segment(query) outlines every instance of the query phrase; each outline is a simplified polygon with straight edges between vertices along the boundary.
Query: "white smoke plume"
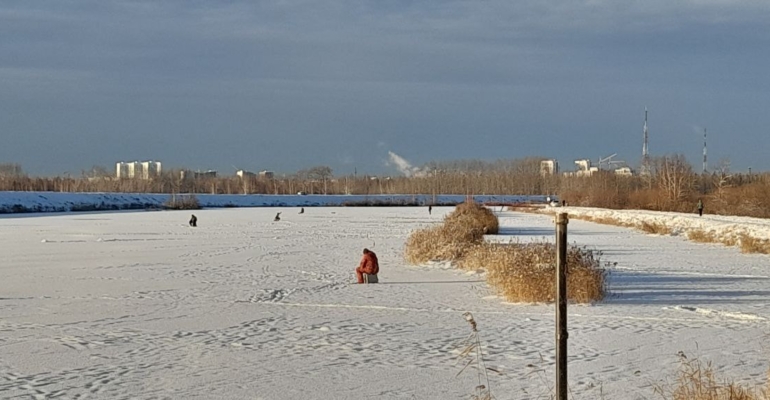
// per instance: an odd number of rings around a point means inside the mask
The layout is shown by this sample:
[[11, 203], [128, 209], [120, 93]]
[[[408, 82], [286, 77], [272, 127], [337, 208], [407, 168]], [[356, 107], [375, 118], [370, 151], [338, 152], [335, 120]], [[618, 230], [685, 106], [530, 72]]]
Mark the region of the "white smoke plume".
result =
[[418, 177], [425, 176], [426, 172], [417, 167], [412, 166], [407, 160], [393, 152], [389, 150], [389, 160], [388, 165], [393, 165], [401, 172], [407, 177]]

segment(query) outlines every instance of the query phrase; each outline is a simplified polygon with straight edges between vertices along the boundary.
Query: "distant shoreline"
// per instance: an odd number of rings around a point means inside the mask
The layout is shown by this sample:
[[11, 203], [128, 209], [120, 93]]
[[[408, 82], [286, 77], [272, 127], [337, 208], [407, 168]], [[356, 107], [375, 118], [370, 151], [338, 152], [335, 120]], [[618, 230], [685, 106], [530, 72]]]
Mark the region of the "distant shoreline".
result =
[[[157, 210], [170, 209], [166, 205], [172, 198], [194, 196], [201, 208], [285, 207], [320, 207], [324, 206], [369, 207], [439, 206], [452, 206], [464, 202], [469, 197], [464, 195], [298, 195], [273, 195], [255, 194], [243, 195], [187, 194], [97, 193], [38, 192], [7, 192], [0, 192], [0, 214], [39, 213], [136, 210]], [[527, 203], [546, 203], [546, 196], [482, 195], [469, 196], [476, 202], [493, 205], [509, 205]]]

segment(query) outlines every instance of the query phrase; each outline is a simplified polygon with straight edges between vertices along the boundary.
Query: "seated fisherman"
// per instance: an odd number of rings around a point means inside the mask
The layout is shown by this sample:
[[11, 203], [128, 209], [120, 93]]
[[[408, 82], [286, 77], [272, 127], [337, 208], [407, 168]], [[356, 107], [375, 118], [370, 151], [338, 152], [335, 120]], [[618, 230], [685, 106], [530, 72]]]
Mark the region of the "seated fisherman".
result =
[[378, 259], [375, 253], [365, 248], [363, 251], [363, 256], [360, 262], [360, 264], [356, 269], [357, 279], [359, 284], [364, 283], [364, 274], [371, 275], [377, 275], [379, 271]]

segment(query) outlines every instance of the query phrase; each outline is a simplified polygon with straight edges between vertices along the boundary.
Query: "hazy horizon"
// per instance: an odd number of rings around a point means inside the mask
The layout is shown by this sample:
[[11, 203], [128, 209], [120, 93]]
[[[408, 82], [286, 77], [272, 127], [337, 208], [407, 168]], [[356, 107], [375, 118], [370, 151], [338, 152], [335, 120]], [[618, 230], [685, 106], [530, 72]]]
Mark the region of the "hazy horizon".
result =
[[764, 150], [770, 145], [770, 117], [763, 106], [770, 103], [767, 77], [770, 2], [705, 0], [682, 2], [657, 0], [628, 4], [600, 1], [505, 2], [349, 1], [215, 2], [106, 0], [45, 2], [0, 1], [0, 136], [0, 162], [18, 162], [30, 175], [78, 174], [96, 164], [113, 170], [117, 161], [160, 160], [166, 168], [214, 169], [226, 174], [237, 169], [290, 172], [318, 165], [328, 165], [337, 173], [397, 174], [399, 170], [388, 154], [394, 152], [413, 165], [456, 159], [509, 159], [539, 156], [558, 159], [563, 170], [574, 169], [574, 159], [597, 159], [614, 153], [635, 168], [640, 162], [645, 106], [649, 109], [650, 154], [654, 156], [682, 153], [700, 172], [703, 128], [708, 129], [708, 155], [711, 168], [728, 158], [734, 171], [770, 171]]

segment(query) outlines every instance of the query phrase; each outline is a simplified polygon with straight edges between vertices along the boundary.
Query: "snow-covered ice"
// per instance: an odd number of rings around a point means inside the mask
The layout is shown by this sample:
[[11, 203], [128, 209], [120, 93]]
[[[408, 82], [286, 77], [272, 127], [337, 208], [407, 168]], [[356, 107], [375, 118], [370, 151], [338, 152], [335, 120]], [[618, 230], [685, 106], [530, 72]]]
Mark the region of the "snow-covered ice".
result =
[[[458, 345], [470, 332], [462, 313], [471, 310], [478, 324], [487, 365], [503, 371], [503, 376], [491, 375], [493, 392], [497, 399], [544, 399], [553, 383], [554, 331], [553, 305], [507, 304], [495, 295], [479, 274], [454, 270], [441, 263], [414, 267], [403, 262], [403, 245], [410, 230], [438, 222], [452, 208], [436, 207], [430, 216], [424, 208], [313, 208], [300, 215], [290, 208], [283, 211], [281, 222], [272, 222], [276, 209], [216, 209], [196, 211], [198, 228], [187, 227], [188, 212], [122, 212], [0, 217], [0, 398], [349, 399], [466, 399], [478, 382], [471, 371], [456, 377]], [[597, 305], [571, 305], [569, 313], [569, 382], [574, 398], [654, 399], [652, 385], [674, 375], [678, 351], [712, 361], [719, 372], [743, 382], [764, 383], [770, 358], [762, 344], [770, 330], [770, 257], [746, 254], [719, 244], [695, 244], [682, 237], [656, 236], [628, 229], [573, 220], [569, 224], [569, 242], [602, 251], [604, 261], [618, 264], [611, 269], [611, 298]], [[502, 234], [521, 240], [553, 240], [553, 224], [551, 216], [501, 212]], [[381, 261], [380, 285], [354, 285], [353, 271], [365, 246], [374, 249]]]

